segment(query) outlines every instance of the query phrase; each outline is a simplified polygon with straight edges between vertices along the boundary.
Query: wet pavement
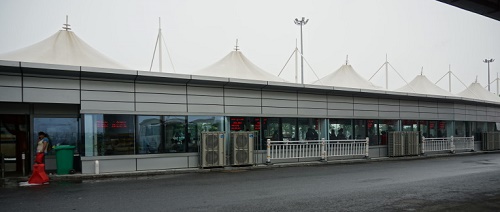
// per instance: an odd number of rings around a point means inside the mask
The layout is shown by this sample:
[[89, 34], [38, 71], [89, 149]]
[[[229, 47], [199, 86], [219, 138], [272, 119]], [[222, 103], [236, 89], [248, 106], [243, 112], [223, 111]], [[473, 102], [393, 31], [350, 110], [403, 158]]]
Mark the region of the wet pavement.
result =
[[257, 169], [240, 169], [220, 171], [109, 179], [65, 181], [55, 181], [48, 185], [32, 187], [19, 187], [12, 183], [0, 189], [0, 211], [228, 211], [454, 211], [500, 211], [500, 154], [478, 154], [466, 156], [432, 158], [419, 160], [383, 161], [354, 164], [328, 164], [317, 166]]

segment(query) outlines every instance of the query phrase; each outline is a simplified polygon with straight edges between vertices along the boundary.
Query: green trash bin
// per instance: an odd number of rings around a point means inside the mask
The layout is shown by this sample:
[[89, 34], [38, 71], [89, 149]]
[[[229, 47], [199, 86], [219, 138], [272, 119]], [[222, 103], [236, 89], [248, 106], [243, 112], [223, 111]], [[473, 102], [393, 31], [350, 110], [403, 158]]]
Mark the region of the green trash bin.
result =
[[73, 171], [73, 159], [75, 146], [67, 145], [59, 145], [54, 148], [56, 155], [57, 175], [62, 175], [69, 174], [72, 169]]

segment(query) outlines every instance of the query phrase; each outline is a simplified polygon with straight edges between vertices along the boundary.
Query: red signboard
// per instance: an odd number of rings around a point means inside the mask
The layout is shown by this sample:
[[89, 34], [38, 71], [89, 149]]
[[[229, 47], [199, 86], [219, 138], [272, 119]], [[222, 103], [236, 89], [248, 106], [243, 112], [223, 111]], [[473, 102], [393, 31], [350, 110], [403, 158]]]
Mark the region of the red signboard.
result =
[[97, 128], [109, 128], [111, 126], [112, 130], [113, 129], [123, 128], [127, 128], [127, 122], [125, 121], [112, 121], [111, 125], [109, 123], [108, 121], [98, 120], [96, 122]]

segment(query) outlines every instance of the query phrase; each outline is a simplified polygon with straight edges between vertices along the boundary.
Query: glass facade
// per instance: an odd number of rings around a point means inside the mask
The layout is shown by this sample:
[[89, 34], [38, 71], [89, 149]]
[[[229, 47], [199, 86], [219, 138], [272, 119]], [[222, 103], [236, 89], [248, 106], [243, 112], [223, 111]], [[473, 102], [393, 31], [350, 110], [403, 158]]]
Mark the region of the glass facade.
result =
[[[213, 116], [156, 116], [97, 114], [85, 114], [83, 123], [84, 135], [83, 141], [79, 146], [78, 139], [78, 118], [35, 118], [35, 131], [47, 131], [55, 143], [77, 145], [85, 156], [147, 154], [170, 153], [199, 152], [201, 133], [207, 131], [253, 131], [256, 137], [255, 150], [265, 150], [267, 138], [276, 141], [295, 141], [327, 139], [333, 140], [356, 139], [364, 139], [368, 137], [371, 145], [387, 145], [389, 132], [396, 131], [421, 131], [423, 136], [433, 138], [438, 137], [461, 136], [475, 136], [475, 140], [481, 140], [481, 133], [488, 131], [497, 131], [496, 123], [482, 122], [450, 121], [404, 120], [354, 119], [287, 118], [265, 117], [235, 117]], [[226, 129], [226, 117], [228, 130]]]
[[135, 153], [134, 149], [135, 149], [134, 135], [135, 131], [134, 115], [121, 115], [100, 114], [96, 115], [84, 115], [85, 145], [85, 156], [121, 155], [129, 155]]
[[[51, 145], [70, 145], [75, 146], [77, 151], [81, 152], [79, 142], [80, 129], [79, 124], [79, 118], [44, 118], [33, 118], [33, 125], [34, 126], [33, 133], [33, 152], [36, 152], [36, 147], [38, 140], [38, 132], [45, 132], [48, 136]], [[54, 150], [47, 153], [50, 154], [54, 154]]]

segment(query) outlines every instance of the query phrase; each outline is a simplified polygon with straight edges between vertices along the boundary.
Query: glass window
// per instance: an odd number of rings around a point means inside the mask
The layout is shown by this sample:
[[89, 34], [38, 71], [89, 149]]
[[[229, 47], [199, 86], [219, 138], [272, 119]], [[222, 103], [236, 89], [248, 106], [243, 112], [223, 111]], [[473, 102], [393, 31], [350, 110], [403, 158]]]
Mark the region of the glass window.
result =
[[201, 140], [201, 133], [211, 131], [224, 131], [224, 118], [221, 116], [188, 116], [188, 133], [186, 136], [187, 152], [198, 152], [198, 146]]
[[454, 131], [452, 127], [453, 123], [452, 121], [437, 121], [437, 137], [439, 138], [448, 137], [452, 136]]
[[299, 140], [318, 140], [320, 139], [319, 135], [321, 134], [320, 125], [320, 120], [316, 118], [299, 118], [298, 120]]
[[465, 127], [466, 129], [465, 124], [467, 124], [463, 121], [455, 121], [455, 125], [454, 136], [459, 137], [465, 137]]
[[295, 118], [282, 118], [282, 137], [284, 141], [296, 141], [297, 139], [297, 119]]
[[[34, 144], [33, 148], [35, 151], [38, 140], [38, 132], [42, 131], [47, 133], [49, 140], [51, 145], [71, 145], [76, 146], [76, 150], [80, 152], [79, 149], [80, 146], [78, 141], [79, 139], [79, 118], [34, 118], [34, 123], [33, 138], [35, 139], [33, 143]], [[54, 151], [52, 151], [47, 154], [54, 154]]]
[[137, 118], [138, 132], [137, 130], [138, 138], [136, 144], [136, 149], [138, 154], [143, 154], [158, 153], [160, 149], [159, 149], [161, 141], [161, 116], [138, 116]]
[[[161, 143], [159, 149], [160, 147], [160, 152], [170, 153], [181, 152], [187, 152], [189, 148], [190, 148], [196, 152], [198, 151], [196, 143], [193, 141], [191, 141], [189, 136], [186, 136], [186, 116], [164, 116], [164, 123], [163, 127], [164, 133], [164, 138]], [[219, 131], [217, 126], [217, 130], [210, 129], [210, 131]]]
[[380, 145], [387, 145], [388, 143], [388, 134], [389, 132], [398, 131], [399, 129], [399, 121], [397, 120], [379, 120], [379, 127], [380, 141]]
[[365, 139], [367, 137], [366, 130], [366, 120], [354, 120], [354, 125], [355, 139]]
[[329, 139], [332, 140], [337, 140], [352, 139], [353, 131], [352, 120], [350, 119], [330, 119], [329, 122]]
[[133, 115], [122, 115], [100, 114], [84, 116], [85, 136], [85, 155], [88, 156], [117, 155], [121, 155], [134, 154], [134, 135], [135, 127]]
[[370, 145], [379, 145], [380, 143], [379, 144], [378, 124], [378, 120], [367, 120], [367, 132], [369, 140]]
[[416, 120], [402, 120], [402, 131], [418, 131], [418, 121]]
[[255, 138], [255, 149], [264, 149], [264, 146], [260, 138], [260, 131], [261, 125], [260, 118], [252, 117], [230, 117], [230, 128], [231, 132], [244, 131], [250, 131], [254, 132]]
[[273, 141], [281, 141], [282, 139], [280, 131], [279, 122], [279, 118], [262, 118], [262, 125], [263, 141], [264, 145], [267, 141], [267, 139], [269, 139]]

